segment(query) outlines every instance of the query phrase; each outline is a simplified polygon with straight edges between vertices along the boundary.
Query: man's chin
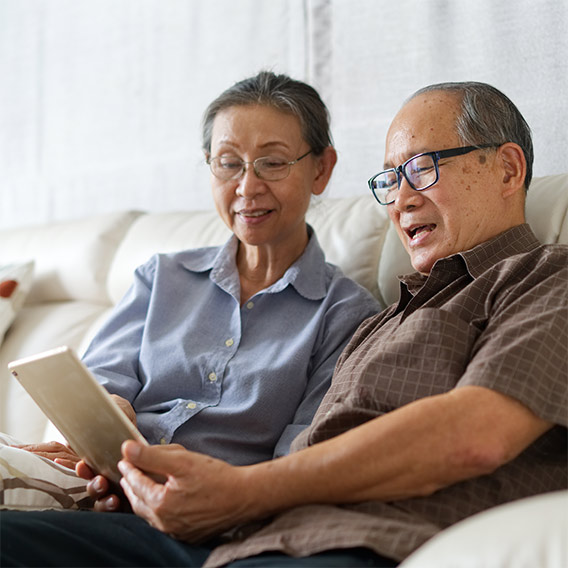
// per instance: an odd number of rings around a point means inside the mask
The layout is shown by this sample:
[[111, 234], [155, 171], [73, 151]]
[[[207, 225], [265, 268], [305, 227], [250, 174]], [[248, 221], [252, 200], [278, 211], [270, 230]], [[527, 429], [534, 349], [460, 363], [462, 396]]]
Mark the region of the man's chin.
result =
[[419, 254], [411, 255], [411, 263], [414, 269], [418, 272], [424, 275], [428, 275], [437, 259], [431, 256], [421, 253]]

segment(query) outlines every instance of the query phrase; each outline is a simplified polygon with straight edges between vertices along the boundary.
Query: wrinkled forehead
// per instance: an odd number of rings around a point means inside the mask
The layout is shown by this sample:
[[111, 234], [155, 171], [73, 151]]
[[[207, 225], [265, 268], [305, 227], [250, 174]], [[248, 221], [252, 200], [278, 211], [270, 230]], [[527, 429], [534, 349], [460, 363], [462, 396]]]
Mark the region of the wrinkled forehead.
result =
[[387, 133], [385, 156], [385, 167], [395, 167], [414, 155], [424, 152], [442, 150], [460, 145], [456, 124], [460, 109], [459, 99], [456, 95], [439, 91], [433, 91], [418, 95], [410, 100], [402, 107], [393, 120]]

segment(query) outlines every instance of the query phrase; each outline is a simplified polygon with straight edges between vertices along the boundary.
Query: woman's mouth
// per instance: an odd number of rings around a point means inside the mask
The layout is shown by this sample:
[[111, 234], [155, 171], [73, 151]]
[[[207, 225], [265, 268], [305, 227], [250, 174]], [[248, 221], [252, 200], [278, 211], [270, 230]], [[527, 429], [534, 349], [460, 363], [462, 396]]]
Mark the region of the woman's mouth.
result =
[[241, 210], [236, 213], [244, 222], [249, 224], [262, 221], [269, 215], [272, 213], [272, 210], [266, 209], [257, 209], [253, 210]]

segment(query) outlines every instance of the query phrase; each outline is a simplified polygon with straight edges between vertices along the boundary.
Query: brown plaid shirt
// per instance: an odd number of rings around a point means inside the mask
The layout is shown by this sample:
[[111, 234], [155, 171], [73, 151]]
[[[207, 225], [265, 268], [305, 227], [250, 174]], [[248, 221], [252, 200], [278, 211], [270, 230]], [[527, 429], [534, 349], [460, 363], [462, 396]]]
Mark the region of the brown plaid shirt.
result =
[[205, 566], [218, 566], [235, 559], [277, 550], [293, 556], [305, 556], [331, 549], [365, 547], [399, 561], [441, 530], [469, 516], [502, 503], [567, 487], [568, 362], [568, 245], [540, 245], [528, 225], [520, 225], [471, 250], [438, 261], [428, 277], [415, 274], [402, 278], [400, 302], [363, 323], [338, 361], [331, 388], [323, 400], [313, 422], [293, 443], [296, 450], [332, 437], [412, 401], [466, 385], [478, 385], [497, 390], [522, 402], [540, 417], [558, 424], [513, 460], [491, 474], [455, 484], [426, 497], [388, 502], [371, 502], [342, 506], [314, 505], [299, 507], [277, 516], [241, 540], [222, 545], [213, 551]]

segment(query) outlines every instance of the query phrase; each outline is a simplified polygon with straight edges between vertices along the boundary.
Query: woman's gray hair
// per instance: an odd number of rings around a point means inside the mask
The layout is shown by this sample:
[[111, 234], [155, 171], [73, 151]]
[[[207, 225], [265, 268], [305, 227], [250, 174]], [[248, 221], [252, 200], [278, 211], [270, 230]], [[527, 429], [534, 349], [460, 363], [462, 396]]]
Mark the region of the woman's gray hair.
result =
[[329, 113], [327, 108], [314, 88], [303, 82], [295, 80], [284, 74], [278, 74], [268, 71], [262, 71], [256, 75], [238, 82], [226, 90], [209, 105], [204, 114], [202, 122], [202, 147], [206, 154], [211, 154], [212, 131], [214, 120], [219, 112], [233, 106], [260, 105], [272, 107], [280, 111], [294, 115], [299, 119], [302, 135], [305, 140], [309, 145], [314, 155], [321, 155], [326, 147], [332, 145]]
[[456, 122], [457, 132], [463, 145], [480, 145], [484, 144], [514, 142], [520, 146], [525, 156], [527, 170], [525, 180], [525, 190], [528, 190], [532, 177], [534, 153], [530, 128], [519, 110], [509, 98], [493, 86], [479, 82], [449, 82], [431, 85], [419, 90], [412, 95], [409, 100], [424, 93], [434, 91], [445, 91], [461, 96], [461, 113]]

